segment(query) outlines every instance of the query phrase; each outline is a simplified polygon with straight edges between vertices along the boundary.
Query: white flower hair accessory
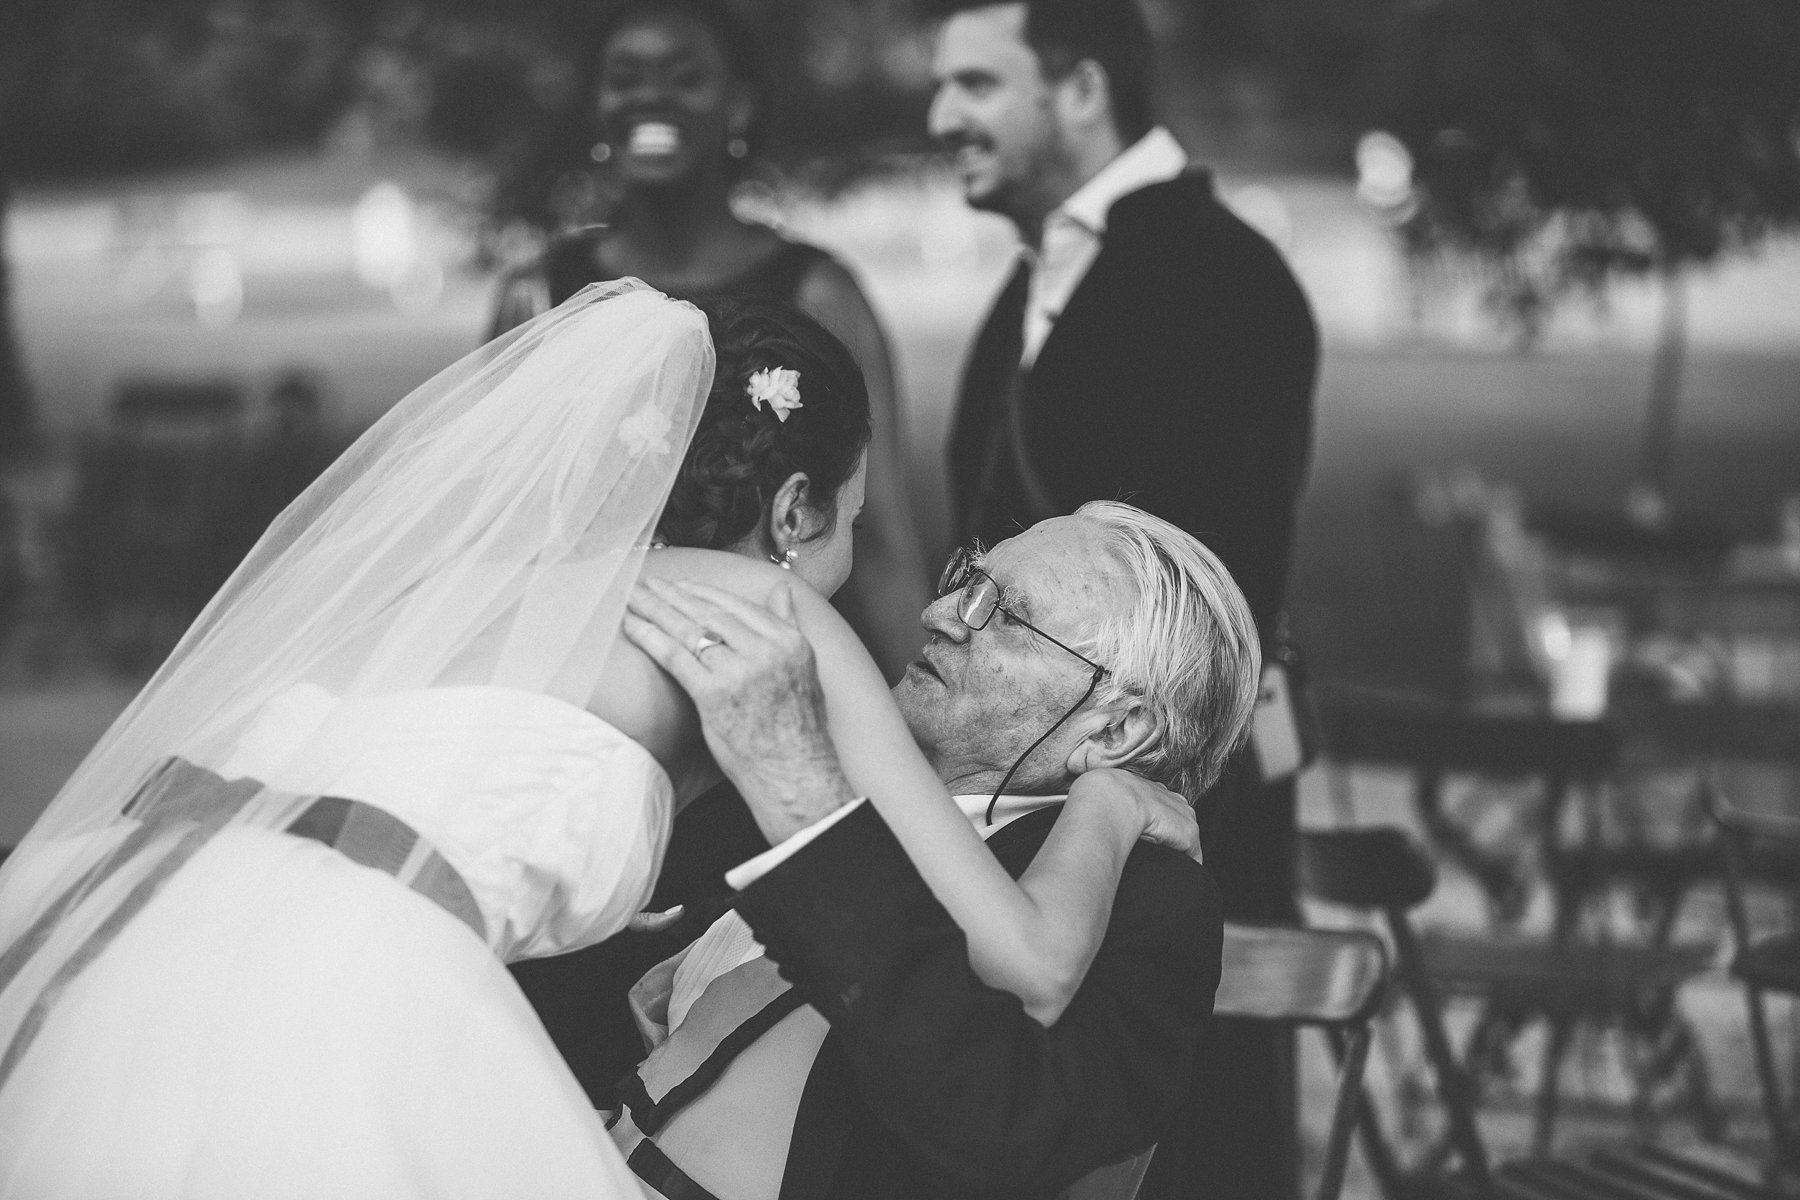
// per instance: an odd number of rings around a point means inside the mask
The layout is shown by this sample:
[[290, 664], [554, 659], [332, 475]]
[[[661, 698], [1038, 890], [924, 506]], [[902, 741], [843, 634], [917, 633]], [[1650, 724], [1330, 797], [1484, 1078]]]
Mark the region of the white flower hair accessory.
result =
[[770, 410], [780, 421], [785, 422], [793, 410], [803, 407], [798, 387], [800, 374], [797, 370], [776, 367], [763, 369], [751, 374], [746, 386], [746, 392], [753, 406], [760, 409], [766, 401]]

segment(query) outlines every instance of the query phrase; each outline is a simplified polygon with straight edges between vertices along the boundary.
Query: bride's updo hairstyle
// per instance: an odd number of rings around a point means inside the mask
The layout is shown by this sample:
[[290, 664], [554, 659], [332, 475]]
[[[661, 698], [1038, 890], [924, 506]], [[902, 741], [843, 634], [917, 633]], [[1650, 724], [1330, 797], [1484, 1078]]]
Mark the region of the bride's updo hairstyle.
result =
[[[787, 303], [737, 297], [696, 301], [708, 320], [716, 355], [715, 377], [699, 423], [657, 528], [658, 535], [671, 545], [715, 549], [732, 549], [760, 528], [781, 485], [797, 471], [807, 476], [806, 506], [824, 516], [828, 533], [835, 518], [837, 493], [854, 472], [871, 432], [868, 399], [861, 370], [844, 344], [813, 319]], [[759, 371], [784, 369], [798, 372], [799, 407], [788, 410], [784, 421], [768, 402], [753, 404], [751, 380]]]

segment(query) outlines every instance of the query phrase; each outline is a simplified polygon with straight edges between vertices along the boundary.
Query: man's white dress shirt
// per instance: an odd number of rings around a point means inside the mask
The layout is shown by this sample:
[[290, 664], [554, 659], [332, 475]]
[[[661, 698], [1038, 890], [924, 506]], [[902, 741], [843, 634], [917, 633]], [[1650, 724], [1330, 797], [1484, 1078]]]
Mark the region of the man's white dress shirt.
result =
[[[712, 980], [765, 953], [748, 926], [734, 909], [721, 916], [689, 949], [675, 973], [667, 1011], [667, 1030], [674, 1031]], [[837, 810], [764, 853], [727, 872], [726, 880], [734, 889], [742, 890], [868, 800], [860, 799]], [[1064, 800], [1064, 795], [1038, 796], [1002, 795], [994, 806], [992, 823], [987, 822], [990, 795], [955, 796], [954, 800], [984, 839], [1019, 817]]]

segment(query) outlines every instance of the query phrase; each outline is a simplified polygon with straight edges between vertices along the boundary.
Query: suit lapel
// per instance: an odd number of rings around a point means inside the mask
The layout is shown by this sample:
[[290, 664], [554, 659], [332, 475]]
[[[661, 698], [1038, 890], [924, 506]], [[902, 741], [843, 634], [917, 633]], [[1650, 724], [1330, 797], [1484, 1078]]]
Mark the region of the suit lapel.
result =
[[1022, 260], [997, 298], [974, 344], [965, 368], [949, 443], [949, 455], [959, 537], [976, 532], [972, 527], [976, 508], [990, 501], [997, 452], [1002, 451], [1006, 394], [1017, 372], [1023, 343], [1023, 319], [1029, 281], [1028, 265]]

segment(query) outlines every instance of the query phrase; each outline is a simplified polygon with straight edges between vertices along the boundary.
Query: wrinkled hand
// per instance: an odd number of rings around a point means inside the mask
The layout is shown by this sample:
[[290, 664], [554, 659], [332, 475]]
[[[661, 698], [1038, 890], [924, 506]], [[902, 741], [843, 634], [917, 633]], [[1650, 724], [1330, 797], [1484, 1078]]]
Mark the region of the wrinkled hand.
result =
[[1199, 862], [1202, 856], [1197, 813], [1184, 797], [1127, 771], [1115, 768], [1098, 768], [1079, 775], [1071, 786], [1069, 801], [1098, 803], [1133, 812], [1141, 827], [1141, 838], [1173, 849]]
[[798, 626], [788, 585], [779, 586], [765, 607], [701, 582], [645, 579], [634, 590], [623, 627], [626, 636], [682, 685], [699, 712], [707, 745], [718, 765], [742, 793], [765, 836], [777, 843], [853, 798], [827, 733], [823, 694], [810, 645]]

